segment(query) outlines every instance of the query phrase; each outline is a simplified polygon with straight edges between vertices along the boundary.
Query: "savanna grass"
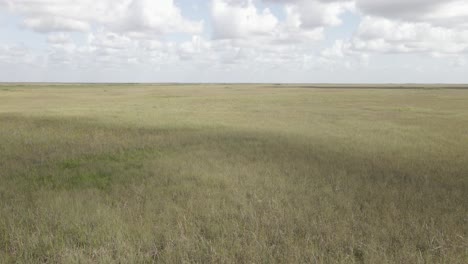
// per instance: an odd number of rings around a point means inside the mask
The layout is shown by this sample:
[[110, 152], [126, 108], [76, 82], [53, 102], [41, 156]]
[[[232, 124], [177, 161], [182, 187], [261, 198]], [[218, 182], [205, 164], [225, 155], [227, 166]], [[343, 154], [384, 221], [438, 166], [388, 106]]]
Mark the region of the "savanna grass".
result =
[[0, 263], [286, 263], [466, 263], [468, 256], [468, 89], [305, 89], [292, 86], [202, 85], [185, 86], [139, 85], [28, 86], [4, 86], [0, 93]]

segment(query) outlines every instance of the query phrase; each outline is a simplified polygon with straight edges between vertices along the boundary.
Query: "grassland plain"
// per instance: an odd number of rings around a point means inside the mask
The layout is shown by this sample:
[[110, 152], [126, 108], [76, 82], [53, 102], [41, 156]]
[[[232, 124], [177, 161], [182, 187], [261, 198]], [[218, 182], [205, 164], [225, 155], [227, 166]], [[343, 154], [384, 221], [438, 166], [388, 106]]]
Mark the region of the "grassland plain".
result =
[[311, 88], [273, 85], [22, 85], [5, 84], [0, 87], [0, 263], [382, 263], [468, 263], [468, 89], [415, 89], [352, 89], [344, 87]]

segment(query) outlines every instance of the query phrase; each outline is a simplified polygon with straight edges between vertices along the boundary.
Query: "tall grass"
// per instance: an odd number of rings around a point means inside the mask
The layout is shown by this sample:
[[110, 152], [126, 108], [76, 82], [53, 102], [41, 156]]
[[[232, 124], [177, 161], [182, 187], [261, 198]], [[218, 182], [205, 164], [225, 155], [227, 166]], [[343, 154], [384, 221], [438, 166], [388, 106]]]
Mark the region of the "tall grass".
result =
[[138, 86], [47, 87], [23, 86], [0, 92], [0, 263], [185, 263], [465, 263], [468, 258], [468, 109], [465, 104], [468, 94], [466, 90], [341, 90], [227, 86], [190, 87]]

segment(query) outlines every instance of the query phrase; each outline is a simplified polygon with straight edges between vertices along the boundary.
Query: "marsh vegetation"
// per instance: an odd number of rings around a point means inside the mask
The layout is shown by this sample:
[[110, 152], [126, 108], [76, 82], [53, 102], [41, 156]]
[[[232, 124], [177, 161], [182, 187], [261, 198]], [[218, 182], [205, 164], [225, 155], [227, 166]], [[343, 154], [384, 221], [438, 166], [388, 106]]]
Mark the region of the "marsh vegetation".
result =
[[262, 85], [227, 85], [4, 85], [0, 90], [0, 263], [7, 263], [211, 263], [467, 263], [468, 252], [468, 89], [337, 89]]

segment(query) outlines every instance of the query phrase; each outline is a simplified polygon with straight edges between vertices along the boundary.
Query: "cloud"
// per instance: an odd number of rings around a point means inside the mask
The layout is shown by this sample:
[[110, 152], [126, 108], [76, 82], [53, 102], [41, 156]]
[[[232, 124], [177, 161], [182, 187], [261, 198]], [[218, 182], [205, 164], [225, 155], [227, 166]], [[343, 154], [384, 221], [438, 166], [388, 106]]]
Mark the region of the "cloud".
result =
[[197, 33], [201, 32], [203, 27], [202, 21], [194, 21], [184, 18], [173, 0], [102, 0], [98, 1], [90, 0], [82, 0], [78, 1], [72, 0], [0, 0], [0, 4], [5, 7], [11, 12], [20, 15], [24, 17], [23, 26], [34, 31], [41, 32], [62, 32], [73, 31], [84, 32], [89, 31], [92, 27], [103, 28], [115, 31], [124, 32], [141, 32], [163, 34], [176, 32]]
[[151, 0], [133, 0], [126, 8], [124, 12], [122, 12], [121, 17], [113, 21], [109, 21], [110, 26], [118, 31], [131, 32], [151, 32], [163, 34], [174, 32], [199, 33], [202, 31], [203, 25], [201, 21], [191, 21], [183, 17], [179, 8], [175, 6], [173, 0], [161, 0], [157, 1]]
[[452, 61], [451, 66], [455, 68], [461, 68], [467, 65], [467, 61], [466, 58], [462, 57], [458, 57], [456, 58]]
[[298, 12], [299, 9], [294, 6], [285, 6], [286, 17], [282, 22], [267, 8], [261, 10], [256, 6], [252, 0], [212, 0], [212, 6], [213, 36], [215, 40], [220, 39], [246, 39], [254, 45], [262, 44], [281, 45], [294, 45], [306, 42], [322, 40], [324, 28], [322, 24], [316, 27], [304, 27], [300, 14]]
[[331, 68], [343, 67], [351, 69], [352, 68], [357, 68], [367, 66], [369, 63], [370, 57], [368, 53], [362, 51], [358, 51], [354, 48], [350, 42], [341, 40], [336, 40], [332, 46], [323, 50], [320, 54], [319, 58], [319, 62], [322, 67], [333, 67]]
[[[68, 69], [72, 72], [84, 69], [97, 75], [104, 69], [119, 69], [123, 72], [133, 67], [147, 70], [172, 71], [173, 76], [186, 71], [196, 73], [206, 71], [208, 76], [221, 72], [237, 73], [241, 77], [245, 74], [288, 72], [306, 78], [312, 71], [365, 68], [376, 58], [387, 57], [381, 54], [391, 54], [392, 58], [421, 57], [429, 61], [443, 58], [447, 65], [466, 69], [468, 48], [468, 2], [461, 0], [296, 0], [213, 0], [197, 2], [196, 8], [189, 1], [162, 0], [0, 0], [0, 11], [7, 14], [3, 20], [5, 25], [2, 29], [4, 43], [0, 43], [0, 63], [9, 63], [50, 66], [57, 70]], [[384, 64], [394, 63], [394, 59], [380, 62]], [[39, 44], [33, 43], [41, 38], [46, 41]], [[342, 25], [352, 20], [349, 25]]]
[[23, 45], [5, 45], [0, 44], [0, 64], [8, 64], [15, 65], [13, 64], [19, 65], [23, 64], [24, 65], [36, 65], [40, 62], [40, 58], [31, 50]]
[[[323, 10], [319, 12], [324, 17], [329, 19], [322, 19], [318, 16], [311, 15], [318, 24], [334, 25], [333, 21], [339, 21], [339, 15], [347, 10], [359, 13], [361, 20], [358, 27], [350, 39], [338, 40], [333, 47], [329, 47], [321, 54], [323, 58], [329, 58], [323, 54], [337, 53], [337, 47], [340, 46], [342, 50], [347, 50], [346, 54], [360, 52], [364, 54], [373, 53], [386, 53], [425, 54], [433, 56], [453, 56], [457, 54], [464, 54], [468, 52], [468, 2], [459, 0], [440, 1], [436, 0], [414, 0], [410, 1], [404, 0], [356, 0], [352, 2], [336, 0], [305, 1], [301, 0], [264, 0], [270, 2], [283, 3], [297, 8], [304, 14], [314, 14], [308, 8], [312, 10], [319, 10], [321, 5], [329, 8], [328, 17]], [[305, 2], [310, 3], [310, 7], [304, 6]]]
[[64, 44], [72, 42], [70, 35], [65, 33], [52, 33], [47, 36], [47, 39], [48, 43], [55, 44]]
[[454, 27], [468, 27], [468, 2], [464, 0], [448, 0], [444, 1], [436, 0], [395, 0], [391, 1], [385, 0], [356, 0], [356, 5], [363, 13], [367, 15], [380, 17], [392, 20], [411, 22], [422, 22], [437, 26]]
[[268, 8], [261, 11], [258, 11], [252, 0], [245, 1], [213, 0], [212, 5], [212, 15], [213, 21], [214, 37], [219, 39], [240, 38], [246, 38], [261, 35], [269, 35], [275, 29], [278, 24], [278, 20], [271, 12]]
[[362, 20], [356, 33], [352, 41], [353, 47], [357, 50], [365, 50], [374, 52], [389, 53], [430, 53], [453, 54], [468, 52], [468, 30], [459, 30], [445, 27], [433, 26], [429, 23], [413, 22], [401, 22], [379, 17], [366, 16]]
[[43, 33], [45, 32], [64, 31], [87, 31], [90, 27], [89, 22], [87, 18], [92, 10], [91, 6], [92, 2], [88, 0], [74, 2], [70, 0], [57, 1], [51, 0], [0, 0], [5, 7], [12, 13], [20, 15], [23, 19], [23, 26], [32, 30]]
[[280, 3], [286, 4], [285, 7], [289, 16], [295, 16], [301, 28], [310, 29], [329, 26], [337, 26], [342, 23], [340, 16], [345, 12], [354, 10], [354, 1], [338, 1], [310, 0], [264, 0], [265, 2]]
[[90, 27], [88, 23], [76, 20], [59, 17], [45, 17], [41, 18], [36, 17], [32, 18], [28, 18], [23, 21], [23, 26], [34, 31], [43, 33], [54, 32], [80, 31], [84, 32], [89, 30]]
[[135, 40], [133, 40], [126, 36], [111, 32], [105, 32], [102, 31], [98, 32], [89, 34], [87, 39], [89, 47], [96, 48], [104, 48], [110, 50], [122, 50], [131, 48], [135, 46], [136, 44]]

